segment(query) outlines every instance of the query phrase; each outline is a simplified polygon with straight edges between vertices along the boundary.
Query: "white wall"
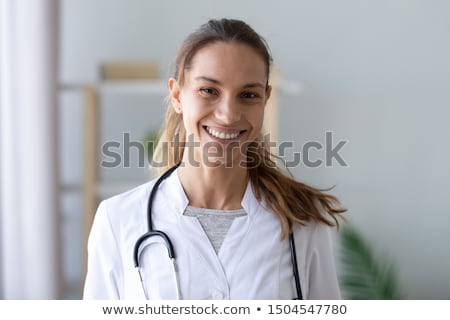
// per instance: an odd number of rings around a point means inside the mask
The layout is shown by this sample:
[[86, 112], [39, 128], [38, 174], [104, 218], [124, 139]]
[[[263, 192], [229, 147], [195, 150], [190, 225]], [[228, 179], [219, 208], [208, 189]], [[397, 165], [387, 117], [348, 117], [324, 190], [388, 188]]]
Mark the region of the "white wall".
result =
[[[334, 141], [348, 140], [341, 153], [349, 166], [309, 168], [301, 166], [292, 169], [296, 176], [316, 186], [324, 187], [336, 184], [334, 191], [349, 209], [348, 218], [358, 225], [374, 246], [393, 260], [399, 271], [401, 284], [410, 299], [450, 299], [450, 250], [446, 247], [450, 242], [450, 211], [447, 201], [450, 191], [450, 177], [448, 140], [450, 136], [450, 2], [442, 0], [318, 1], [243, 1], [233, 0], [216, 3], [204, 0], [186, 1], [64, 0], [62, 4], [61, 63], [61, 82], [87, 82], [97, 80], [97, 66], [103, 60], [152, 59], [160, 63], [165, 76], [181, 40], [191, 31], [211, 17], [231, 17], [244, 19], [266, 38], [272, 50], [275, 60], [287, 78], [302, 81], [305, 92], [299, 97], [282, 97], [280, 140], [294, 140], [296, 148], [313, 139], [324, 143], [325, 131], [332, 131]], [[65, 165], [73, 170], [78, 163]]]

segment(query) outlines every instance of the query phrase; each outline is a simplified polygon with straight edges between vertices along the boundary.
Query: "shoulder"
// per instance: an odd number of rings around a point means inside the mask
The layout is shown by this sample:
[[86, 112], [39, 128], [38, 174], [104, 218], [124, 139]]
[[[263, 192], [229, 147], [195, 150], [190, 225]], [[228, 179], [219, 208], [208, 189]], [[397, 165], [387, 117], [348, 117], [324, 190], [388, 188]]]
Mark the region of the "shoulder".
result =
[[95, 214], [95, 220], [110, 220], [108, 221], [113, 224], [121, 220], [134, 219], [138, 215], [146, 208], [146, 202], [151, 189], [155, 182], [153, 179], [152, 181], [142, 184], [122, 193], [110, 197], [101, 201]]
[[102, 201], [101, 203], [106, 206], [113, 206], [117, 208], [125, 207], [129, 206], [138, 202], [149, 193], [149, 191], [154, 183], [153, 179], [152, 181], [139, 185], [131, 189], [126, 191], [110, 197]]
[[295, 223], [293, 226], [293, 230], [295, 237], [299, 239], [299, 243], [300, 242], [307, 245], [311, 248], [326, 245], [330, 245], [332, 242], [332, 236], [335, 229], [323, 223], [312, 220], [302, 225]]
[[301, 261], [305, 264], [305, 268], [315, 260], [323, 260], [334, 259], [334, 240], [336, 232], [334, 228], [320, 222], [313, 221], [309, 221], [305, 225], [293, 224], [293, 230], [296, 248], [297, 253], [302, 257]]
[[299, 225], [293, 226], [298, 263], [302, 270], [301, 275], [302, 285], [305, 289], [305, 294], [308, 299], [341, 299], [335, 264], [334, 247], [333, 238], [335, 232], [333, 228], [323, 223], [312, 221], [303, 226]]

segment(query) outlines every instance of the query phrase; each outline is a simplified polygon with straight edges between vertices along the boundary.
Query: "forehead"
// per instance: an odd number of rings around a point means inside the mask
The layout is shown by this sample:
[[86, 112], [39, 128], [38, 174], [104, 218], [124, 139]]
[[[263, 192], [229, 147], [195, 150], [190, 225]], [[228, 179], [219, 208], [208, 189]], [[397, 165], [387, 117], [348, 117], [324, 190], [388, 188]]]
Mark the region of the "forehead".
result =
[[255, 49], [246, 44], [231, 42], [216, 42], [200, 49], [194, 56], [191, 62], [190, 67], [187, 73], [188, 78], [205, 77], [216, 79], [222, 82], [230, 81], [235, 83], [240, 81], [247, 82], [259, 81], [265, 83], [267, 75], [266, 64], [261, 54]]

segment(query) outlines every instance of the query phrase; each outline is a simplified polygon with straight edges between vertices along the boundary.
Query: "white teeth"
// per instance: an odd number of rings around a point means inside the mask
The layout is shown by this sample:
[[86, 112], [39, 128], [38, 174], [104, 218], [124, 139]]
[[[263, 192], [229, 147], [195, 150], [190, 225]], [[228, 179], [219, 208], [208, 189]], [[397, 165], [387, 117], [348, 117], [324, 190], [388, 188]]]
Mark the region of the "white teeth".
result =
[[231, 139], [235, 139], [238, 135], [239, 137], [239, 132], [233, 133], [226, 133], [217, 131], [208, 127], [206, 127], [207, 131], [213, 136], [218, 138], [226, 140]]

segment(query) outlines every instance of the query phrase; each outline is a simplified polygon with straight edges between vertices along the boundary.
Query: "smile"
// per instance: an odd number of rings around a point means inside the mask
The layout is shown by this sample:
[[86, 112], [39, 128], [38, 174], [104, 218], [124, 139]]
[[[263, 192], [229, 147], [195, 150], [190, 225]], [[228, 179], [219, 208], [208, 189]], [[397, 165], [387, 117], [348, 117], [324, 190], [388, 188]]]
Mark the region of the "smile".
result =
[[226, 132], [222, 132], [212, 128], [205, 126], [205, 130], [212, 136], [223, 140], [229, 140], [236, 139], [243, 131]]

